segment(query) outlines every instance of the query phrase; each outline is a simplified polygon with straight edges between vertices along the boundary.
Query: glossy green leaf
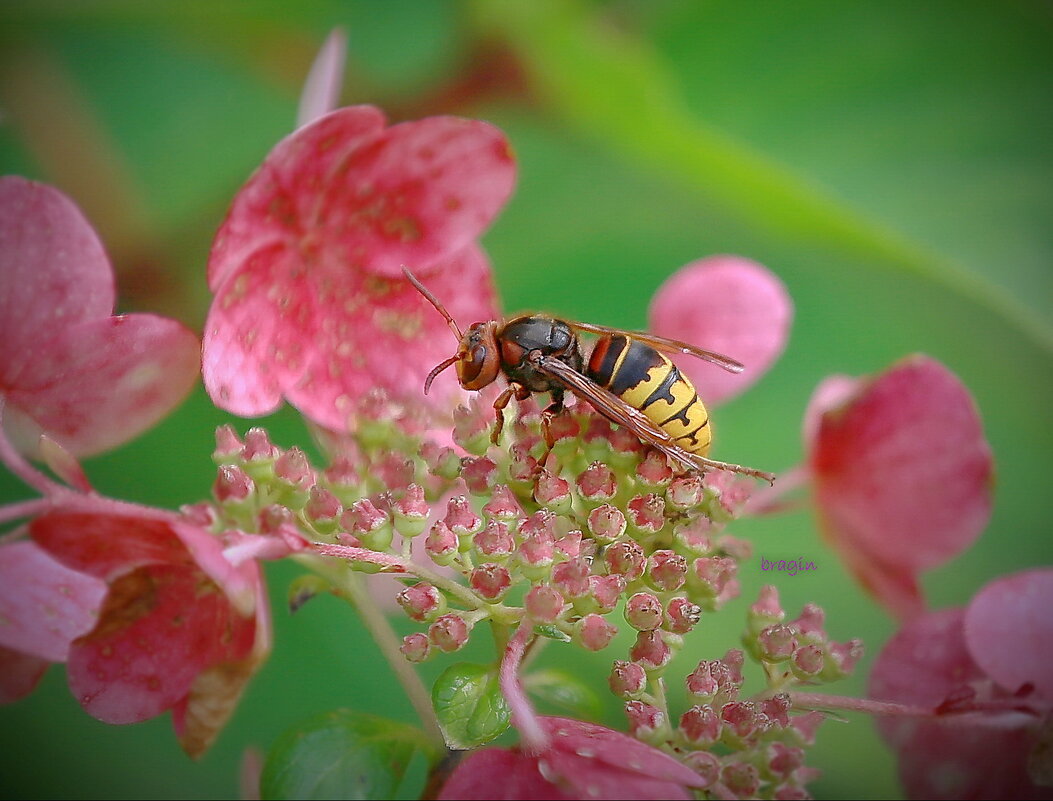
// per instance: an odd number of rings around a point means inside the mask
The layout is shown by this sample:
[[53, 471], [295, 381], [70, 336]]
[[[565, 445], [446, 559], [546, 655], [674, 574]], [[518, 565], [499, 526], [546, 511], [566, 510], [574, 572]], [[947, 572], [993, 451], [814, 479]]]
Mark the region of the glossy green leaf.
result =
[[496, 669], [482, 665], [467, 663], [458, 663], [445, 670], [436, 681], [432, 690], [433, 705], [447, 744], [451, 749], [465, 750], [477, 747], [491, 741], [506, 730], [510, 721], [510, 710], [500, 690]]
[[266, 799], [376, 799], [391, 798], [396, 792], [410, 762], [417, 753], [428, 754], [431, 748], [420, 729], [376, 716], [344, 709], [325, 713], [288, 730], [270, 750], [261, 777], [261, 796]]

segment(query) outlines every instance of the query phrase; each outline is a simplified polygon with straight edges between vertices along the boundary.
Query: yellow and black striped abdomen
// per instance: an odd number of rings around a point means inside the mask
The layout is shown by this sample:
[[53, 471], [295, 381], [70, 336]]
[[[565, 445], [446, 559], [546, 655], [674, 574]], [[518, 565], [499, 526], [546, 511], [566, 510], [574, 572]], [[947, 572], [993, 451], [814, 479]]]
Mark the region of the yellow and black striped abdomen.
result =
[[659, 427], [675, 439], [677, 445], [691, 453], [706, 455], [712, 439], [708, 413], [692, 384], [664, 354], [633, 338], [620, 334], [601, 337], [594, 348], [587, 367], [588, 377], [643, 413]]

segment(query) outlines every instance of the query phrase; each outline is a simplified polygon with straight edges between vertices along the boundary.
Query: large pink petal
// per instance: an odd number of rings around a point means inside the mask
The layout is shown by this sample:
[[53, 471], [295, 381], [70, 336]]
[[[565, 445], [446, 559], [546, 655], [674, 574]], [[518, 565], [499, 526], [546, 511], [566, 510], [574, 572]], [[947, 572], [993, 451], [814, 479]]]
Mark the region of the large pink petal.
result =
[[1006, 690], [1013, 692], [1030, 683], [1044, 699], [1053, 702], [1053, 588], [1053, 569], [1042, 568], [1002, 577], [988, 584], [973, 598], [965, 613], [964, 632], [969, 651], [977, 664]]
[[[312, 420], [334, 430], [345, 430], [355, 401], [374, 388], [383, 388], [396, 397], [419, 397], [427, 371], [457, 350], [457, 343], [443, 319], [403, 277], [391, 280], [346, 270], [346, 264], [320, 252], [306, 273], [300, 266], [300, 257], [282, 247], [256, 254], [246, 273], [225, 285], [216, 298], [206, 326], [204, 352], [204, 383], [216, 404], [239, 415], [254, 416], [275, 410], [284, 396]], [[464, 327], [478, 320], [492, 319], [496, 313], [495, 295], [486, 256], [473, 244], [450, 257], [422, 277]], [[453, 371], [439, 377], [434, 386], [439, 397], [450, 397], [457, 389]]]
[[238, 193], [214, 241], [208, 264], [209, 287], [215, 291], [235, 273], [241, 271], [258, 251], [279, 247], [303, 248], [307, 253], [315, 247], [319, 237], [318, 216], [326, 212], [321, 206], [323, 189], [345, 170], [349, 155], [364, 143], [379, 136], [384, 128], [384, 115], [372, 106], [356, 106], [337, 110], [299, 129], [279, 142]]
[[67, 671], [71, 691], [88, 713], [101, 720], [116, 724], [137, 722], [160, 714], [185, 698], [198, 674], [212, 665], [249, 653], [254, 629], [253, 621], [236, 615], [225, 596], [213, 585], [203, 585], [201, 573], [194, 568], [174, 565], [151, 565], [126, 574], [114, 581], [96, 629], [74, 643], [69, 656]]
[[0, 646], [0, 705], [12, 703], [30, 694], [35, 688], [51, 663], [47, 660]]
[[56, 329], [110, 314], [114, 304], [114, 280], [109, 262], [97, 235], [71, 200], [54, 188], [15, 176], [0, 177], [0, 392], [7, 387], [12, 376], [37, 357], [36, 346]]
[[872, 381], [861, 383], [856, 393], [840, 406], [826, 411], [817, 425], [810, 460], [815, 482], [817, 506], [825, 532], [841, 551], [854, 550], [864, 559], [872, 556], [887, 568], [898, 568], [911, 573], [938, 566], [969, 546], [985, 527], [991, 512], [992, 459], [973, 400], [959, 380], [941, 364], [925, 356], [915, 356], [902, 361]]
[[37, 545], [27, 540], [0, 546], [0, 645], [53, 662], [64, 662], [72, 640], [90, 630], [95, 624], [101, 602], [106, 592], [106, 584], [95, 578], [69, 569], [58, 562]]
[[152, 315], [138, 314], [98, 319], [60, 326], [41, 334], [28, 348], [31, 357], [18, 372], [8, 375], [6, 389], [9, 403], [21, 413], [20, 423], [31, 428], [13, 434], [20, 443], [33, 442], [33, 434], [46, 433], [76, 456], [98, 453], [129, 440], [161, 419], [189, 393], [198, 374], [200, 354], [196, 337], [178, 322]]
[[108, 582], [134, 569], [149, 565], [192, 565], [190, 555], [168, 522], [156, 520], [107, 514], [77, 513], [54, 513], [37, 517], [29, 526], [35, 542], [55, 559], [72, 569]]
[[544, 777], [538, 768], [537, 759], [524, 755], [518, 751], [499, 748], [486, 748], [469, 753], [459, 764], [442, 788], [438, 796], [439, 801], [524, 801], [531, 798], [540, 801], [569, 801], [580, 796], [562, 792], [558, 786]]
[[[878, 729], [898, 755], [900, 778], [910, 798], [960, 799], [965, 798], [1046, 798], [1049, 793], [1034, 786], [1029, 779], [1025, 762], [1036, 741], [1032, 718], [1013, 713], [1000, 713], [980, 716], [932, 718], [888, 717], [877, 718]], [[988, 680], [971, 656], [963, 631], [964, 609], [953, 609], [930, 613], [910, 621], [887, 643], [877, 658], [869, 681], [871, 697], [913, 705], [935, 707], [959, 691], [984, 687]]]
[[740, 394], [757, 381], [784, 350], [793, 316], [792, 302], [782, 282], [768, 269], [750, 260], [735, 256], [716, 256], [689, 263], [665, 282], [652, 300], [649, 316], [650, 329], [657, 334], [729, 356], [744, 364], [746, 369], [740, 374], [730, 373], [710, 364], [686, 357], [677, 359], [678, 366], [693, 382], [706, 403], [719, 403]]
[[297, 126], [303, 126], [333, 110], [337, 104], [343, 79], [347, 47], [347, 35], [339, 28], [330, 32], [312, 65], [301, 94], [297, 117]]

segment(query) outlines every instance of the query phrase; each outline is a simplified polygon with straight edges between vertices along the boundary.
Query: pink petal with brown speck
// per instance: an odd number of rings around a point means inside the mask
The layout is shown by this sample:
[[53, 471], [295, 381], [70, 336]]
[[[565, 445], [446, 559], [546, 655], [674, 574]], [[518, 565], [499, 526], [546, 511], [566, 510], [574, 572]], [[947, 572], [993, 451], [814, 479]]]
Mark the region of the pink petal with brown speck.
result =
[[654, 296], [649, 313], [650, 328], [654, 333], [728, 356], [746, 365], [743, 373], [735, 374], [688, 356], [676, 357], [677, 365], [693, 382], [706, 403], [720, 403], [739, 395], [759, 380], [785, 348], [793, 315], [792, 302], [782, 282], [768, 269], [750, 260], [735, 256], [715, 256], [689, 263], [666, 281]]

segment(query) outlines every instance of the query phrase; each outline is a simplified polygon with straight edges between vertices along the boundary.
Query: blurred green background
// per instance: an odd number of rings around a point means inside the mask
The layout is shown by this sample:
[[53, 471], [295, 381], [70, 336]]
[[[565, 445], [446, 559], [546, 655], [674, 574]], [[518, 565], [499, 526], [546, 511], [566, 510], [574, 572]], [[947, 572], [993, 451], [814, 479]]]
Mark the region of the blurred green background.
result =
[[[977, 546], [924, 579], [933, 606], [959, 605], [996, 575], [1051, 562], [1049, 460], [1053, 450], [1053, 12], [1048, 2], [757, 2], [753, 1], [489, 2], [62, 2], [0, 4], [0, 168], [54, 184], [73, 196], [99, 230], [118, 271], [122, 310], [157, 310], [200, 328], [209, 304], [203, 270], [212, 236], [235, 191], [277, 140], [293, 129], [298, 93], [315, 52], [330, 29], [341, 25], [351, 41], [342, 103], [376, 102], [395, 120], [446, 112], [488, 119], [506, 131], [519, 160], [518, 190], [485, 238], [506, 310], [542, 309], [574, 318], [630, 328], [645, 325], [647, 300], [674, 269], [705, 254], [738, 253], [765, 263], [785, 281], [797, 307], [792, 337], [784, 357], [752, 391], [718, 410], [719, 456], [778, 470], [800, 461], [800, 417], [814, 385], [829, 373], [871, 374], [908, 352], [924, 351], [950, 366], [975, 393], [996, 458], [998, 482], [993, 520]], [[277, 648], [213, 750], [197, 764], [179, 752], [167, 717], [131, 727], [107, 727], [81, 713], [56, 666], [33, 697], [0, 711], [0, 792], [5, 797], [236, 798], [239, 759], [247, 746], [263, 749], [297, 720], [338, 705], [413, 720], [411, 710], [352, 614], [333, 598], [318, 599], [291, 619], [282, 604], [292, 569], [271, 565]], [[86, 465], [101, 492], [170, 507], [208, 495], [212, 430], [231, 418], [215, 410], [200, 389], [169, 420], [137, 441]], [[806, 511], [735, 525], [765, 558], [808, 558], [820, 569], [777, 582], [791, 615], [807, 600], [822, 604], [835, 638], [863, 637], [869, 653], [856, 678], [831, 690], [862, 694], [870, 663], [895, 626], [845, 575]], [[824, 774], [812, 787], [818, 797], [896, 798], [895, 763], [866, 718], [826, 722], [810, 759]], [[688, 673], [697, 658], [716, 658], [737, 641], [746, 605], [762, 583], [758, 558], [743, 575], [743, 597], [696, 630], [673, 676]], [[541, 660], [591, 679], [602, 698], [610, 661], [627, 643], [620, 641], [599, 656], [552, 646]], [[293, 413], [284, 412], [265, 422], [280, 445], [304, 444], [307, 435]], [[3, 475], [2, 499], [26, 498], [27, 490]], [[605, 701], [604, 720], [620, 726], [618, 706]], [[439, 658], [423, 668], [428, 679], [451, 661]], [[473, 643], [472, 655], [486, 659], [486, 643]]]

